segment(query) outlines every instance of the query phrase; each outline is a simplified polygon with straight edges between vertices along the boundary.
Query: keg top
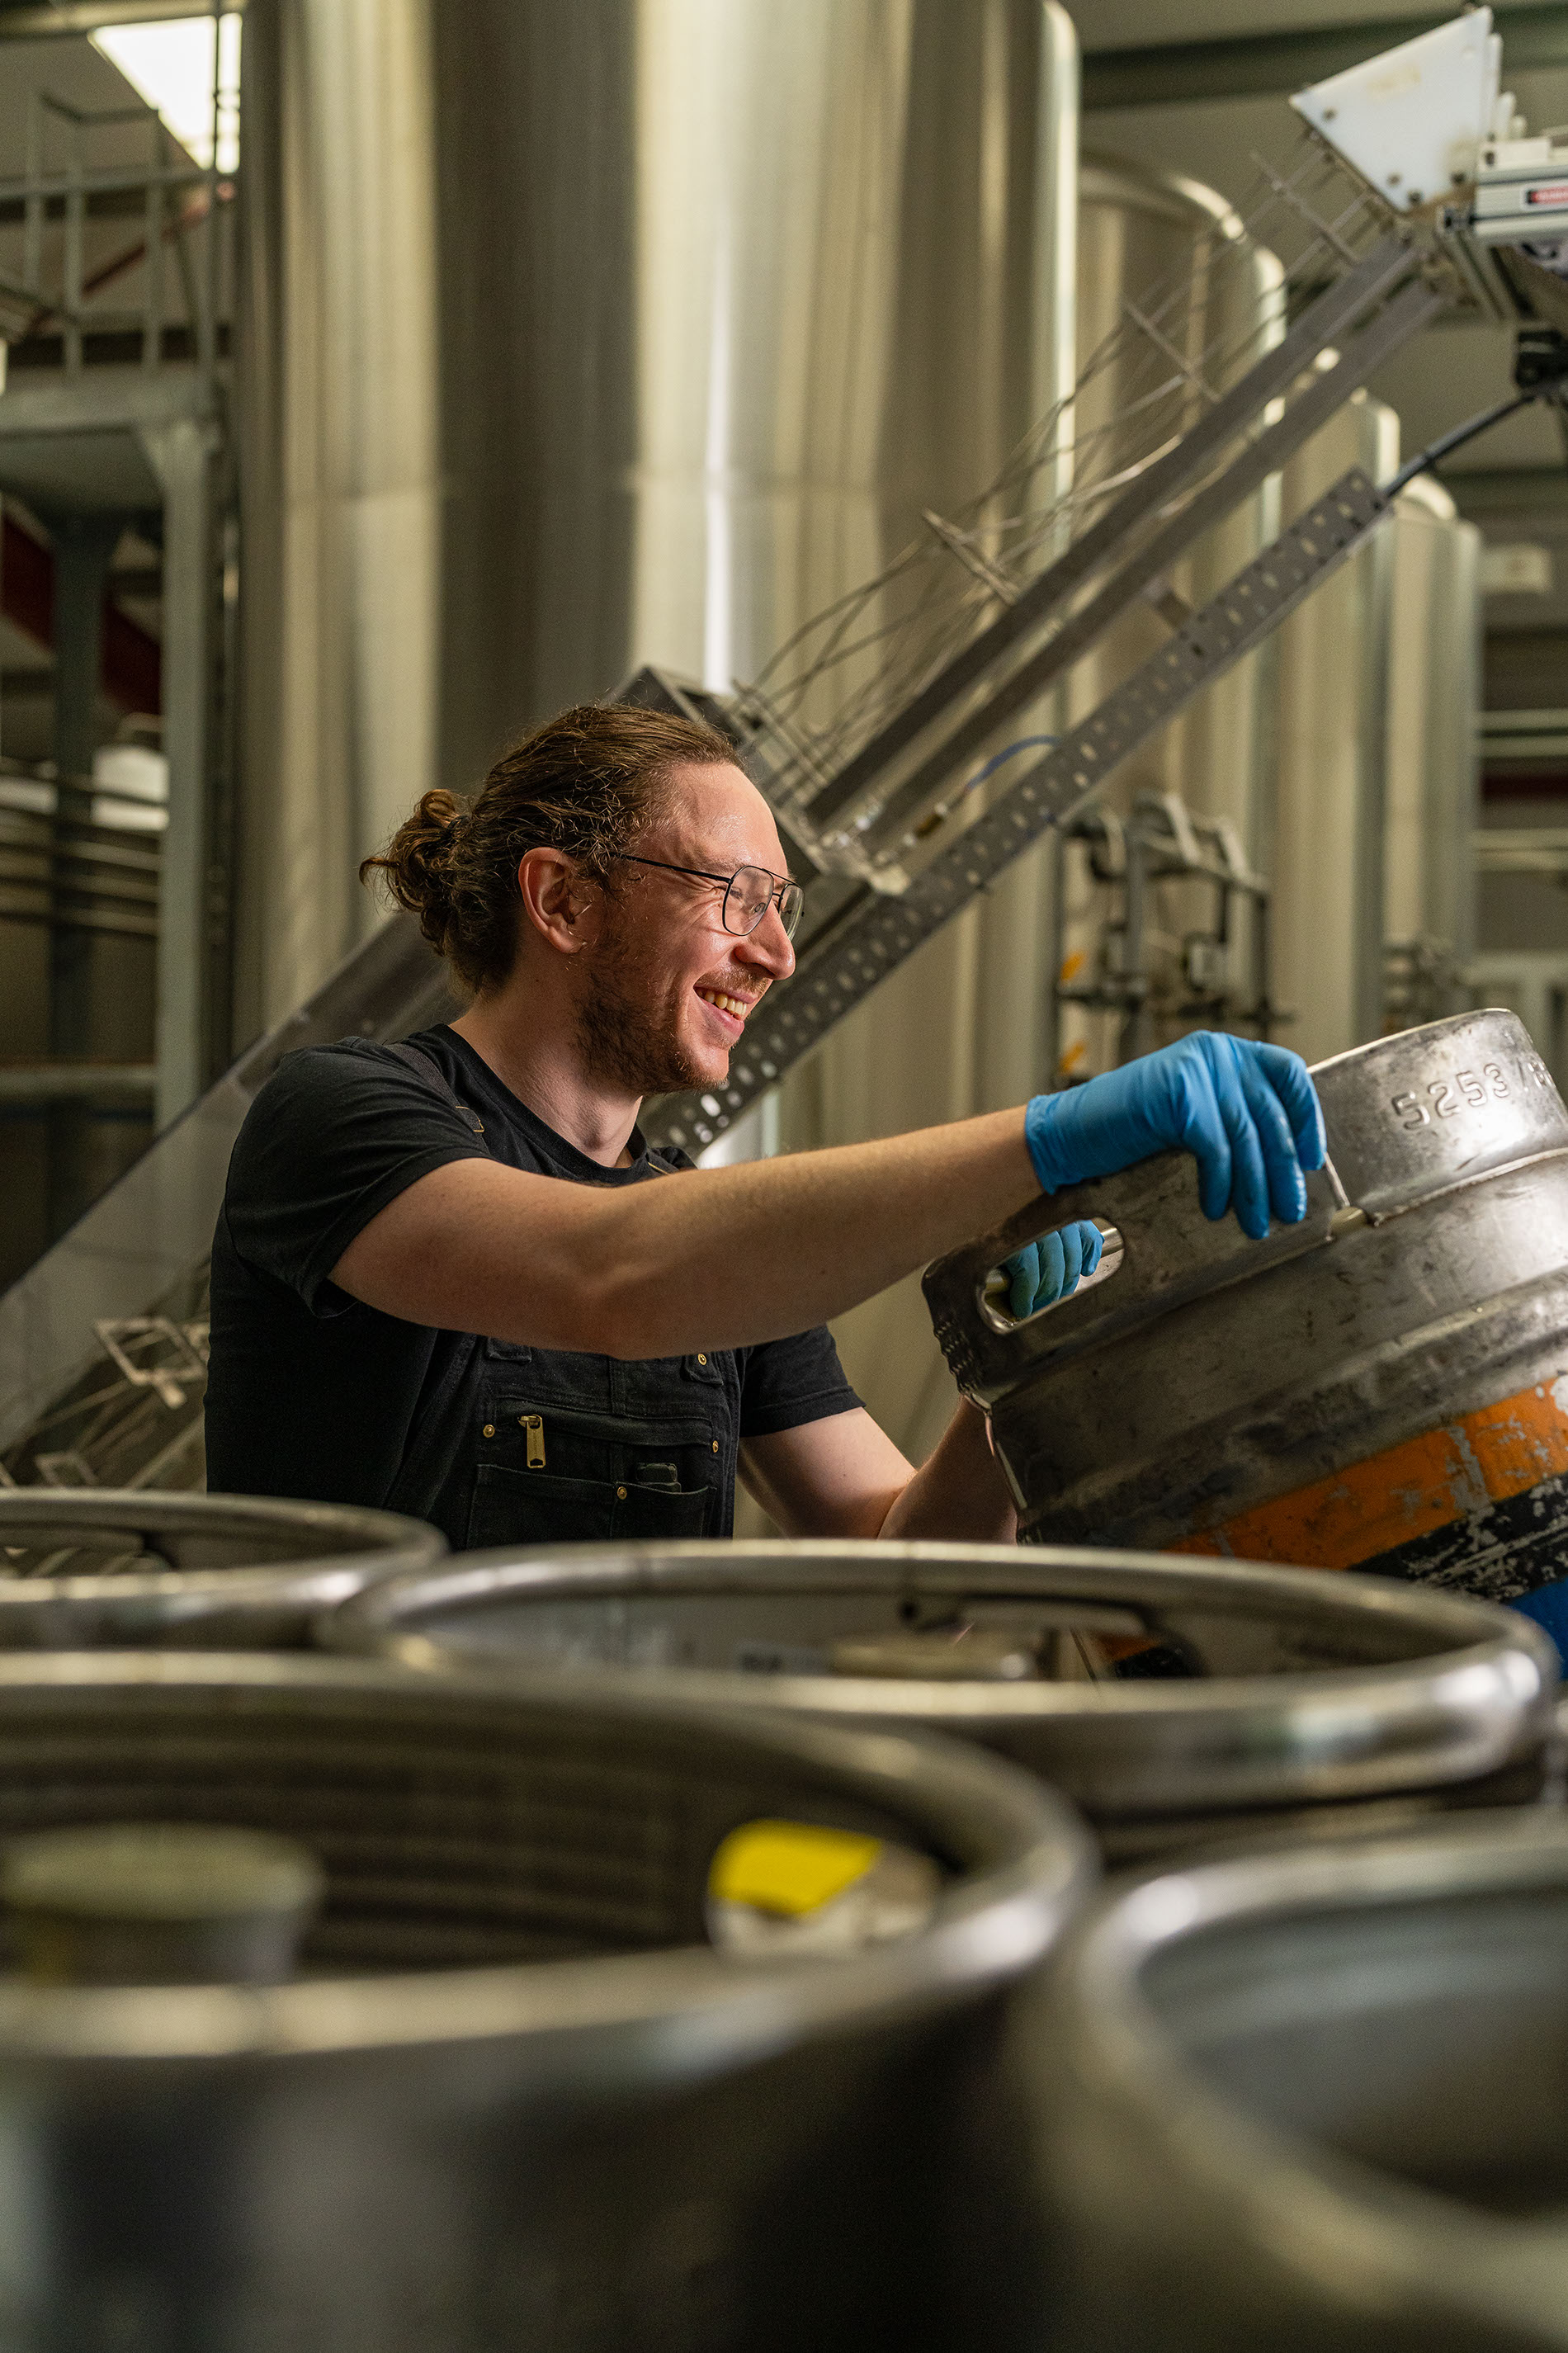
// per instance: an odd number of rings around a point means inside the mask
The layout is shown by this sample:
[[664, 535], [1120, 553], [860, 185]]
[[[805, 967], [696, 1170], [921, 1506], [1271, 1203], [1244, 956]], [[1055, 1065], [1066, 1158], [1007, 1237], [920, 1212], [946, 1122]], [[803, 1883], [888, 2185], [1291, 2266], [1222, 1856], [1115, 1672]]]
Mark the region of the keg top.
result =
[[208, 1650], [298, 1642], [310, 1616], [384, 1573], [414, 1573], [434, 1565], [447, 1550], [440, 1532], [410, 1517], [380, 1510], [271, 1498], [142, 1490], [0, 1488], [0, 1546], [13, 1556], [0, 1575], [0, 1649], [203, 1644]]
[[1568, 2236], [1562, 2228], [1562, 1983], [1568, 1962], [1568, 1825], [1555, 1810], [1447, 1817], [1409, 1836], [1196, 1865], [1106, 1896], [1069, 1933], [1050, 1979], [1047, 2030], [1024, 2053], [1031, 2094], [1053, 2114], [1062, 2069], [1127, 2145], [1137, 2145], [1142, 2195], [1176, 2198], [1195, 2242], [1245, 2280], [1254, 2253], [1277, 2274], [1281, 2263], [1338, 2312], [1346, 2246], [1354, 2246], [1358, 2293], [1386, 2320], [1411, 2316], [1414, 2285], [1462, 2330], [1443, 2342], [1568, 2347]]
[[[444, 1673], [547, 1664], [605, 1670], [724, 1709], [784, 1707], [837, 1719], [921, 1725], [983, 1739], [1023, 1758], [1100, 1822], [1256, 1805], [1308, 1804], [1468, 1780], [1539, 1752], [1550, 1738], [1558, 1669], [1553, 1646], [1520, 1614], [1385, 1579], [1177, 1556], [1074, 1548], [868, 1542], [593, 1545], [466, 1556], [430, 1576], [386, 1580], [320, 1621], [324, 1644]], [[1173, 1680], [1034, 1680], [986, 1670], [1046, 1635], [1173, 1645], [1192, 1671]], [[1017, 1640], [984, 1645], [985, 1666], [964, 1680], [900, 1674], [900, 1641], [913, 1631], [963, 1624]], [[866, 1673], [868, 1641], [882, 1654]]]
[[1463, 1014], [1371, 1042], [1313, 1067], [1312, 1074], [1323, 1108], [1330, 1155], [1349, 1202], [1372, 1214], [1411, 1206], [1421, 1198], [1545, 1153], [1568, 1149], [1568, 1111], [1521, 1019], [1510, 1010], [1488, 1010]]
[[[367, 1662], [296, 1655], [0, 1654], [0, 1837], [139, 1821], [250, 1831], [300, 1842], [325, 1872], [325, 1894], [292, 1984], [38, 1985], [0, 1976], [0, 2052], [83, 2058], [272, 2055], [527, 2039], [531, 2082], [658, 2081], [779, 2049], [780, 2038], [938, 2012], [1006, 1983], [1048, 1951], [1094, 1874], [1089, 1838], [1062, 1802], [1001, 1760], [882, 1732], [714, 1713], [619, 1679], [542, 1674], [453, 1685]], [[935, 1865], [939, 1882], [921, 1925], [835, 1958], [733, 1957], [707, 1942], [713, 1860], [737, 1830], [763, 1820], [816, 1824], [900, 1846]]]
[[[1252, 1242], [1229, 1216], [1214, 1222], [1203, 1217], [1190, 1155], [1167, 1152], [1122, 1172], [1037, 1198], [997, 1229], [933, 1262], [922, 1281], [936, 1335], [957, 1380], [968, 1395], [990, 1408], [1037, 1375], [1239, 1280], [1261, 1278], [1276, 1266], [1329, 1246], [1348, 1223], [1374, 1222], [1568, 1147], [1568, 1112], [1517, 1015], [1496, 1010], [1461, 1015], [1371, 1042], [1313, 1068], [1322, 1102], [1330, 1166], [1306, 1176], [1306, 1216]], [[1123, 1246], [1116, 1272], [1017, 1324], [984, 1293], [987, 1277], [1009, 1253], [1067, 1221], [1089, 1217], [1115, 1229]]]

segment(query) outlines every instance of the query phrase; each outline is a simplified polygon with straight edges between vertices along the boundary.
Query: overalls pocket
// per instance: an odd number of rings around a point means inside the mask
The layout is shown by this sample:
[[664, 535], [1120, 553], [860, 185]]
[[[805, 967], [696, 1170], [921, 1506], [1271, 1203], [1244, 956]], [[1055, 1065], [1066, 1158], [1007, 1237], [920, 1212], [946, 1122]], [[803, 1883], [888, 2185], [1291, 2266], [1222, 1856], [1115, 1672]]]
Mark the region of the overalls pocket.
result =
[[658, 1538], [671, 1540], [700, 1537], [705, 1533], [711, 1491], [675, 1492], [633, 1484], [516, 1471], [500, 1464], [481, 1462], [478, 1467], [468, 1522], [468, 1546], [480, 1548], [516, 1544], [552, 1544]]
[[639, 1419], [595, 1413], [510, 1395], [497, 1398], [480, 1433], [467, 1535], [468, 1548], [544, 1543], [697, 1537], [718, 1532], [721, 1441], [710, 1417], [682, 1409], [669, 1418]]

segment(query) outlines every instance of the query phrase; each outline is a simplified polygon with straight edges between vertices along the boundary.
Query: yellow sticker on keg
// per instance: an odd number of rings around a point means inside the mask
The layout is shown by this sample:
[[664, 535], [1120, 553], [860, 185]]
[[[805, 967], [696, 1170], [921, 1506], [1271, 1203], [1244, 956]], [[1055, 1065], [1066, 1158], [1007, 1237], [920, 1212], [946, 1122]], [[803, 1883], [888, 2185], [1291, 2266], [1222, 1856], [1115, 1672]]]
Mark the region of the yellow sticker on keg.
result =
[[710, 1870], [710, 1894], [720, 1901], [744, 1905], [784, 1917], [800, 1917], [820, 1909], [861, 1879], [882, 1853], [883, 1841], [871, 1837], [813, 1825], [766, 1820], [751, 1822], [731, 1833], [719, 1847]]

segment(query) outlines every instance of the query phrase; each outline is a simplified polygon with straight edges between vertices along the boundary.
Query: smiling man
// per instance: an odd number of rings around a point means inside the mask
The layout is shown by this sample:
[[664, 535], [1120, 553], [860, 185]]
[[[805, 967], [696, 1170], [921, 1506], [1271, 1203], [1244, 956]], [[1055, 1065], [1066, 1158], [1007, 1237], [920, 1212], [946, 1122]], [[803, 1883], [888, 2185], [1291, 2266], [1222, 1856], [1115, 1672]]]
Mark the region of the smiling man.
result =
[[[356, 1039], [289, 1056], [258, 1096], [236, 1145], [214, 1245], [207, 1449], [212, 1488], [384, 1505], [434, 1521], [454, 1546], [730, 1534], [737, 1472], [790, 1534], [1011, 1538], [1015, 1518], [978, 1415], [963, 1404], [929, 1462], [914, 1471], [849, 1389], [824, 1322], [1047, 1191], [1182, 1144], [1196, 1154], [1204, 1207], [1258, 1233], [1305, 1211], [1302, 1168], [1321, 1161], [1321, 1124], [1304, 1066], [1283, 1050], [1199, 1036], [1067, 1094], [910, 1136], [710, 1172], [647, 1147], [636, 1123], [643, 1097], [721, 1083], [749, 1013], [790, 972], [799, 902], [770, 812], [721, 735], [673, 716], [606, 704], [567, 711], [500, 761], [469, 809], [444, 792], [428, 793], [374, 868], [444, 955], [470, 1004], [458, 1021], [388, 1047]], [[1063, 1287], [1014, 1274], [1016, 1311]]]

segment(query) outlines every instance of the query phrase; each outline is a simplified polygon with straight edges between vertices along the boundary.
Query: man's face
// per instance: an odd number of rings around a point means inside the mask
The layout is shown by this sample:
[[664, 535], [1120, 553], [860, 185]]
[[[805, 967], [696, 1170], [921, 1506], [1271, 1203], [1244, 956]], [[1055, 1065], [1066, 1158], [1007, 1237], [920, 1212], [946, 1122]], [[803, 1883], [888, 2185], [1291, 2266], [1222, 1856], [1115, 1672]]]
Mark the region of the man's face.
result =
[[741, 865], [760, 866], [782, 878], [787, 871], [773, 817], [762, 797], [736, 766], [684, 764], [672, 770], [658, 809], [632, 846], [637, 857], [664, 862], [658, 867], [622, 862], [615, 867], [596, 945], [580, 963], [579, 1039], [592, 1075], [639, 1095], [663, 1094], [723, 1083], [747, 1018], [771, 983], [792, 973], [795, 960], [774, 906], [750, 936], [736, 936], [722, 926], [723, 884], [664, 871], [663, 866], [700, 869], [726, 879]]

